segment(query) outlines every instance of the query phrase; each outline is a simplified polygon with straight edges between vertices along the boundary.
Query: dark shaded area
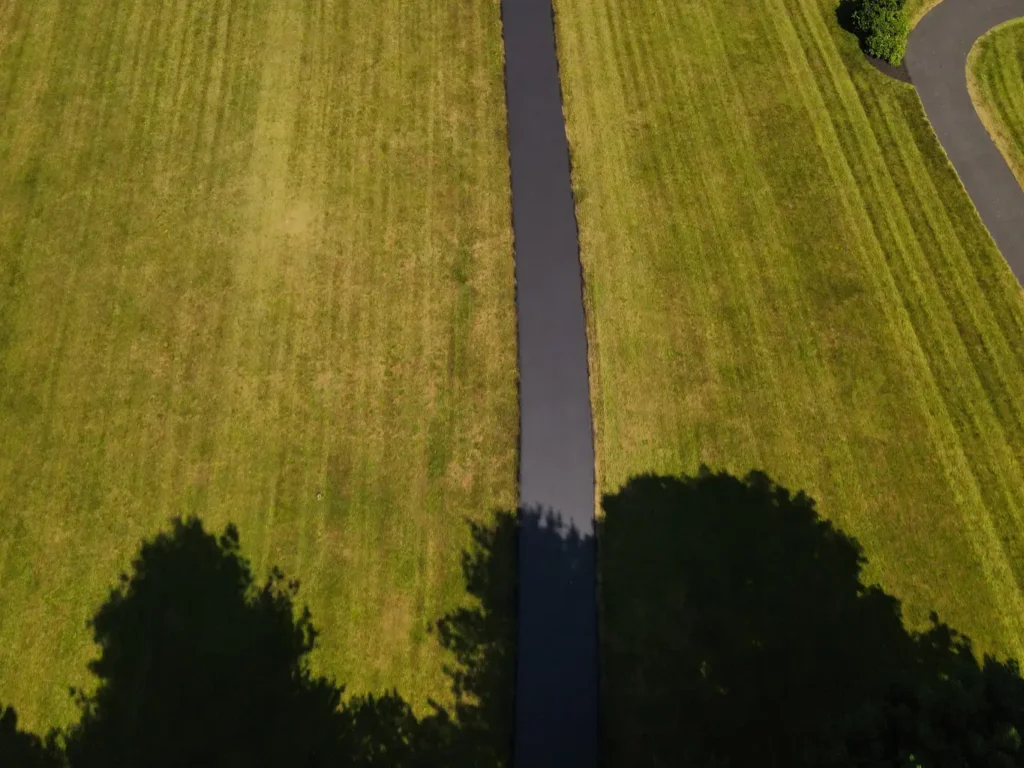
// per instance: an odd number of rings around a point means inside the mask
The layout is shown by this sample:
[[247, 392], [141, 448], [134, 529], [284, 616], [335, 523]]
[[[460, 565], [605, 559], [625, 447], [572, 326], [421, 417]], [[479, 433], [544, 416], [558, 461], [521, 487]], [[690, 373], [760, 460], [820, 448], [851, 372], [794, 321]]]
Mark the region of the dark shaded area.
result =
[[1024, 732], [1024, 686], [1015, 663], [975, 659], [969, 640], [936, 620], [925, 634], [904, 628], [898, 600], [860, 580], [865, 557], [858, 543], [818, 516], [812, 498], [778, 487], [760, 472], [741, 478], [705, 471], [695, 478], [639, 477], [605, 500], [600, 535], [608, 765], [642, 766], [1024, 766], [1020, 735]]
[[516, 685], [516, 764], [524, 766], [592, 766], [597, 764], [598, 742], [599, 684], [596, 589], [595, 539], [591, 533], [583, 534], [553, 513], [521, 509], [519, 521], [520, 528], [518, 662]]
[[0, 705], [0, 765], [22, 768], [59, 768], [62, 764], [62, 756], [59, 747], [52, 738], [46, 741], [31, 733], [18, 729], [17, 715], [14, 709]]
[[863, 0], [839, 0], [836, 9], [836, 19], [840, 27], [845, 31], [856, 36], [859, 43], [863, 46], [864, 41], [862, 32], [855, 20], [857, 13], [863, 8]]
[[330, 680], [311, 674], [308, 658], [318, 637], [308, 610], [295, 607], [298, 586], [275, 569], [264, 583], [257, 584], [246, 559], [240, 553], [238, 532], [231, 526], [218, 538], [205, 531], [199, 520], [174, 521], [172, 530], [144, 543], [131, 568], [90, 622], [101, 653], [89, 668], [100, 684], [93, 695], [77, 694], [82, 719], [63, 736], [70, 766], [99, 766], [358, 765], [407, 765], [433, 745], [405, 702], [394, 694], [356, 699], [341, 706], [343, 689]]
[[[898, 600], [860, 579], [866, 557], [857, 542], [818, 516], [812, 499], [777, 486], [761, 473], [738, 477], [705, 471], [693, 478], [639, 477], [605, 500], [600, 527], [605, 764], [612, 766], [728, 766], [919, 767], [1024, 765], [1024, 684], [1015, 663], [975, 657], [969, 640], [937, 620], [923, 633], [904, 628]], [[434, 636], [449, 653], [453, 705], [418, 717], [396, 693], [347, 698], [339, 684], [311, 673], [307, 658], [318, 637], [309, 613], [297, 607], [297, 585], [276, 572], [259, 584], [239, 550], [238, 534], [231, 526], [218, 538], [194, 520], [173, 522], [171, 530], [144, 543], [129, 572], [96, 613], [91, 626], [101, 651], [91, 668], [98, 685], [93, 693], [77, 695], [82, 717], [74, 727], [42, 739], [19, 730], [13, 710], [0, 708], [0, 765], [48, 768], [223, 766], [507, 766], [515, 754], [514, 711], [529, 696], [541, 713], [581, 699], [580, 688], [564, 690], [567, 673], [553, 686], [516, 668], [515, 660], [534, 657], [540, 670], [580, 647], [576, 634], [591, 626], [585, 600], [573, 596], [589, 588], [594, 542], [554, 516], [526, 510], [495, 515], [490, 525], [471, 525], [472, 545], [462, 558], [469, 603], [435, 622]], [[532, 538], [533, 576], [550, 591], [549, 632], [569, 639], [517, 650], [516, 594], [517, 544]], [[561, 743], [560, 713], [533, 747], [557, 758], [574, 755], [577, 742]], [[596, 691], [586, 703], [597, 711]]]
[[871, 55], [866, 51], [866, 36], [855, 20], [857, 12], [863, 8], [863, 0], [839, 0], [835, 11], [837, 23], [843, 30], [852, 34], [857, 38], [859, 46], [867, 61], [879, 72], [899, 81], [912, 84], [912, 79], [905, 60], [901, 61], [899, 65], [894, 65], [884, 60]]
[[912, 84], [912, 79], [909, 71], [907, 67], [905, 59], [898, 65], [894, 65], [865, 53], [865, 57], [868, 61], [875, 69], [889, 77], [905, 83]]
[[308, 658], [318, 636], [308, 610], [296, 608], [298, 585], [275, 570], [265, 582], [257, 584], [247, 560], [240, 553], [238, 532], [230, 525], [219, 538], [207, 532], [198, 520], [173, 520], [172, 529], [144, 543], [131, 568], [90, 621], [100, 655], [89, 667], [97, 682], [95, 693], [74, 693], [82, 715], [76, 725], [42, 739], [18, 730], [14, 710], [0, 711], [0, 765], [46, 768], [230, 766], [502, 766], [510, 762], [515, 644], [515, 515], [499, 514], [493, 527], [473, 526], [473, 548], [463, 556], [467, 590], [477, 604], [439, 619], [435, 630], [440, 643], [451, 652], [450, 674], [456, 703], [450, 710], [434, 705], [434, 713], [419, 719], [397, 693], [344, 698], [344, 688], [311, 672]]
[[511, 763], [515, 698], [517, 563], [518, 519], [514, 513], [502, 512], [495, 515], [490, 525], [471, 523], [472, 548], [463, 554], [462, 564], [467, 593], [475, 599], [476, 606], [454, 611], [436, 622], [435, 631], [440, 644], [452, 654], [453, 663], [445, 669], [451, 681], [455, 701], [453, 719], [439, 709], [427, 726], [443, 733], [446, 750], [439, 765], [502, 766]]
[[298, 587], [276, 572], [258, 588], [247, 562], [240, 556], [238, 532], [230, 526], [219, 539], [207, 533], [198, 521], [175, 521], [173, 530], [143, 544], [130, 576], [125, 575], [90, 622], [101, 655], [88, 666], [100, 683], [95, 695], [79, 695], [82, 719], [67, 735], [67, 755], [75, 766], [196, 765], [211, 763], [326, 764], [341, 753], [343, 720], [338, 712], [341, 691], [328, 681], [311, 675], [306, 659], [317, 638], [307, 610], [297, 614], [293, 602]]

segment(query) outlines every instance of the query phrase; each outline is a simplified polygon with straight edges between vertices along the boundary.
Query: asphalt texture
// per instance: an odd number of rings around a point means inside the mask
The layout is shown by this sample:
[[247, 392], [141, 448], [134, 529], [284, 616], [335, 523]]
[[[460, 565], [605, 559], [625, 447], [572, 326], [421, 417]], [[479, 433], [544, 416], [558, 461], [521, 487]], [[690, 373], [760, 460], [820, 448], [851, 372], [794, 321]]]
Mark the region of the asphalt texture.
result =
[[978, 116], [968, 91], [966, 70], [968, 54], [976, 40], [996, 25], [1024, 15], [1024, 0], [944, 0], [922, 19], [911, 33], [905, 59], [907, 68], [934, 129], [981, 217], [1018, 281], [1024, 284], [1024, 193], [999, 150], [994, 144]]
[[[502, 0], [517, 298], [520, 383], [520, 456], [519, 619], [516, 697], [515, 764], [522, 767], [598, 765], [598, 659], [594, 514], [595, 482], [586, 331], [578, 240], [550, 0]], [[562, 527], [551, 523], [550, 515], [562, 520]]]

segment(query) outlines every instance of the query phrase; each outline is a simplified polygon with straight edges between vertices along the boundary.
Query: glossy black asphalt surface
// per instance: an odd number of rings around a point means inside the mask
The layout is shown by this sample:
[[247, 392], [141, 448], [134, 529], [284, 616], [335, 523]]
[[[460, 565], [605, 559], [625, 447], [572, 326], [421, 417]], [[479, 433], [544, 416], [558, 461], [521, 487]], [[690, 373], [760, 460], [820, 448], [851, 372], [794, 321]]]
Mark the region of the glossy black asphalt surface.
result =
[[1024, 283], [1024, 193], [979, 118], [967, 90], [966, 69], [968, 53], [977, 39], [998, 24], [1024, 15], [1024, 0], [944, 0], [921, 20], [911, 33], [905, 60], [926, 112], [942, 145], [953, 164], [982, 219], [1019, 282]]
[[[588, 377], [587, 345], [577, 233], [550, 0], [502, 0], [517, 292], [521, 423], [520, 466], [519, 621], [516, 702], [515, 764], [523, 767], [596, 766], [598, 737], [598, 676], [594, 509], [594, 459]], [[543, 522], [549, 512], [583, 535], [579, 540]]]

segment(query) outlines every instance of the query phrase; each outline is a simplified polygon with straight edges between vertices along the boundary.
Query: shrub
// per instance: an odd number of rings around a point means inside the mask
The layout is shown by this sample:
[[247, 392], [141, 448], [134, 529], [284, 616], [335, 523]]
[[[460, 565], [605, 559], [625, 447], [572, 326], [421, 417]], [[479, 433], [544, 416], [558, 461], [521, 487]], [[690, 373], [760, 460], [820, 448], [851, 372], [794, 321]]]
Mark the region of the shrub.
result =
[[853, 13], [853, 21], [866, 52], [870, 55], [896, 65], [901, 63], [905, 52], [909, 30], [909, 24], [905, 13], [903, 0], [864, 0], [862, 6]]

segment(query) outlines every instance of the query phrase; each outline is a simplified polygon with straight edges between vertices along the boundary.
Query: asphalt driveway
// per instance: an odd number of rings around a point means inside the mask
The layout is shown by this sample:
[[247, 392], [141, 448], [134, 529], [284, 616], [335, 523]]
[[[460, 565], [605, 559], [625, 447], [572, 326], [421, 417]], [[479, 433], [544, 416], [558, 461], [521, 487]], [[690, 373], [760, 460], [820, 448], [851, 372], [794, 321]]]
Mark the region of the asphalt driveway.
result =
[[[517, 295], [520, 380], [520, 465], [519, 616], [516, 698], [515, 762], [519, 767], [597, 766], [598, 676], [595, 544], [593, 539], [595, 483], [586, 331], [578, 240], [550, 0], [502, 0]], [[555, 515], [564, 525], [553, 525], [547, 516]]]
[[1004, 22], [1024, 15], [1024, 0], [944, 0], [921, 20], [911, 33], [905, 61], [929, 119], [939, 139], [988, 229], [1018, 281], [1024, 284], [1024, 193], [999, 150], [993, 143], [977, 114], [967, 88], [966, 68], [968, 55], [975, 41], [987, 31]]

